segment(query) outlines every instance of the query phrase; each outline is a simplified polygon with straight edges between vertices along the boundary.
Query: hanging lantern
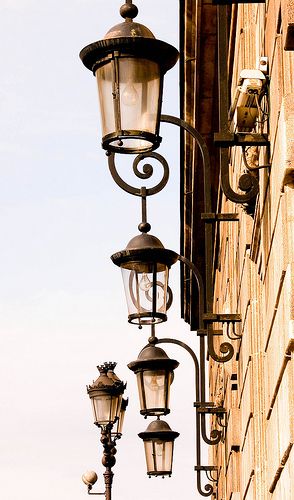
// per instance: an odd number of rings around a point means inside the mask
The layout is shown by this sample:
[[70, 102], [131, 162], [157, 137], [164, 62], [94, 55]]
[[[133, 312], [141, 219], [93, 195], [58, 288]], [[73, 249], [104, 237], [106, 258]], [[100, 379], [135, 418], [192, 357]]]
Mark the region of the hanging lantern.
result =
[[111, 28], [102, 40], [92, 43], [81, 50], [80, 57], [84, 65], [96, 75], [101, 112], [102, 132], [102, 147], [109, 151], [121, 153], [141, 153], [156, 149], [160, 143], [159, 130], [162, 96], [164, 74], [175, 65], [179, 55], [178, 50], [166, 43], [156, 39], [149, 29], [142, 25], [133, 21], [138, 12], [138, 8], [129, 1], [121, 7], [120, 12], [125, 21]]
[[172, 431], [169, 425], [164, 421], [157, 419], [149, 424], [145, 432], [140, 433], [139, 436], [144, 442], [145, 453], [147, 469], [147, 473], [149, 477], [154, 476], [171, 476], [172, 470], [174, 441], [179, 435], [179, 433]]
[[[122, 396], [126, 386], [113, 372], [116, 363], [105, 363], [102, 365], [97, 367], [100, 373], [98, 379], [91, 385], [87, 386], [87, 391], [91, 400], [94, 418], [94, 423], [99, 426], [104, 427], [108, 425], [113, 425], [118, 420], [121, 410]], [[108, 376], [109, 370], [115, 376]]]
[[133, 371], [137, 375], [137, 380], [140, 404], [140, 413], [146, 417], [154, 415], [165, 415], [169, 413], [170, 386], [174, 377], [174, 370], [179, 364], [177, 361], [169, 358], [163, 349], [153, 345], [149, 345], [142, 350], [139, 355], [137, 360], [128, 364], [129, 369]]
[[167, 320], [166, 311], [171, 302], [171, 294], [168, 298], [168, 278], [169, 268], [177, 261], [178, 256], [175, 252], [165, 249], [159, 239], [149, 234], [143, 233], [133, 238], [128, 244], [126, 249], [111, 256], [112, 261], [121, 268], [125, 291], [128, 309], [128, 321], [139, 326], [156, 324]]

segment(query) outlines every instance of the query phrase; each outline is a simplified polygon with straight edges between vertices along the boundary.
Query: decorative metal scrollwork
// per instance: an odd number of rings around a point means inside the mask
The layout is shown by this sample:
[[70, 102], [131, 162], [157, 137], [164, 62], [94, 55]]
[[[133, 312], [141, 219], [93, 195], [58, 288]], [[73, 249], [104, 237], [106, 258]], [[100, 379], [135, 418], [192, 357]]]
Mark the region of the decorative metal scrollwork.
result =
[[234, 354], [234, 350], [233, 346], [229, 343], [227, 342], [223, 342], [220, 346], [220, 352], [224, 355], [222, 356], [218, 355], [215, 350], [213, 340], [214, 336], [212, 331], [208, 330], [207, 335], [207, 339], [209, 355], [217, 362], [225, 363], [226, 362], [232, 359], [232, 358]]
[[[166, 185], [168, 181], [169, 177], [169, 167], [167, 162], [163, 156], [157, 153], [150, 152], [142, 154], [136, 156], [133, 163], [133, 171], [136, 177], [143, 179], [150, 179], [154, 172], [153, 166], [147, 163], [142, 167], [142, 171], [139, 170], [139, 163], [147, 158], [152, 158], [156, 160], [161, 164], [163, 169], [163, 173], [162, 178], [159, 183], [152, 187], [144, 189], [144, 196], [148, 196], [156, 194], [162, 190]], [[128, 193], [137, 196], [142, 197], [142, 188], [137, 188], [126, 183], [118, 173], [115, 163], [115, 156], [113, 152], [108, 158], [109, 169], [113, 179], [119, 187]]]
[[242, 334], [238, 334], [237, 335], [235, 327], [236, 328], [235, 322], [232, 322], [232, 332], [231, 329], [231, 324], [229, 321], [227, 324], [227, 337], [231, 340], [238, 340], [242, 338]]
[[228, 152], [226, 149], [222, 149], [221, 153], [221, 185], [224, 195], [229, 199], [235, 203], [244, 204], [248, 203], [255, 199], [259, 191], [259, 183], [257, 178], [249, 172], [244, 174], [239, 178], [238, 185], [239, 189], [244, 192], [244, 194], [238, 193], [233, 190], [230, 184], [229, 163]]

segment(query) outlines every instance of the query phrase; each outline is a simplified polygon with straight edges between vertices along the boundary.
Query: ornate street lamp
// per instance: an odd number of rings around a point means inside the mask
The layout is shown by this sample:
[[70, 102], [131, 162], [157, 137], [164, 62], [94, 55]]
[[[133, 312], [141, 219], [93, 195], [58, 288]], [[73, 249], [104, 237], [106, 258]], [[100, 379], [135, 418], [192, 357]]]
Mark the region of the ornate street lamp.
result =
[[138, 15], [138, 10], [131, 0], [127, 0], [120, 10], [121, 16], [126, 20], [115, 26], [108, 31], [103, 40], [95, 42], [82, 49], [80, 57], [84, 65], [96, 75], [101, 112], [102, 132], [102, 147], [108, 151], [123, 153], [140, 153], [156, 149], [160, 143], [159, 130], [164, 74], [176, 64], [179, 54], [177, 49], [165, 42], [156, 39], [149, 29], [133, 20]]
[[149, 424], [145, 432], [139, 433], [139, 436], [144, 442], [145, 453], [147, 469], [147, 473], [149, 477], [154, 476], [171, 476], [172, 468], [174, 441], [179, 435], [179, 433], [172, 431], [170, 427], [166, 422], [161, 420], [159, 418]]
[[174, 369], [178, 367], [179, 363], [175, 360], [169, 358], [163, 349], [153, 345], [149, 345], [140, 352], [137, 360], [128, 364], [128, 367], [137, 375], [137, 380], [140, 404], [141, 409], [140, 413], [145, 416], [158, 416], [170, 413], [169, 405], [170, 393], [170, 386], [174, 377]]
[[112, 261], [121, 268], [128, 308], [128, 321], [139, 326], [164, 322], [167, 318], [166, 311], [171, 300], [171, 292], [168, 288], [168, 276], [169, 268], [177, 261], [178, 257], [176, 253], [170, 250], [165, 249], [159, 239], [149, 234], [143, 233], [130, 240], [125, 250], [118, 252], [111, 256]]
[[94, 423], [98, 426], [103, 428], [108, 426], [112, 426], [118, 419], [120, 414], [122, 398], [122, 394], [127, 386], [115, 375], [113, 371], [117, 363], [105, 363], [97, 367], [100, 373], [100, 374], [97, 380], [87, 387], [87, 391], [91, 400], [94, 418]]
[[93, 471], [88, 471], [82, 477], [83, 482], [88, 486], [88, 494], [93, 495], [104, 495], [106, 500], [111, 500], [111, 496], [113, 476], [112, 468], [116, 462], [115, 456], [116, 452], [116, 440], [121, 437], [123, 420], [128, 401], [122, 398], [126, 385], [117, 376], [113, 371], [117, 363], [109, 362], [97, 367], [100, 373], [98, 379], [91, 385], [87, 386], [87, 391], [92, 403], [94, 418], [94, 422], [101, 430], [101, 442], [103, 446], [103, 452], [102, 463], [105, 468], [104, 477], [105, 491], [102, 493], [91, 492], [93, 486], [97, 480], [97, 474]]

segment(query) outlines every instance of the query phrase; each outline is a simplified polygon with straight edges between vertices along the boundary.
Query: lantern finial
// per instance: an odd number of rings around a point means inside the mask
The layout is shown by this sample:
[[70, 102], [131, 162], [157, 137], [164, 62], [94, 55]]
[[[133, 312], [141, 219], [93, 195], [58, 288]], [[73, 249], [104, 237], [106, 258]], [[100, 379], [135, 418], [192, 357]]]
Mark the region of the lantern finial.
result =
[[127, 21], [132, 21], [138, 14], [138, 9], [133, 3], [132, 5], [132, 0], [127, 0], [125, 4], [121, 6], [120, 11], [120, 15]]

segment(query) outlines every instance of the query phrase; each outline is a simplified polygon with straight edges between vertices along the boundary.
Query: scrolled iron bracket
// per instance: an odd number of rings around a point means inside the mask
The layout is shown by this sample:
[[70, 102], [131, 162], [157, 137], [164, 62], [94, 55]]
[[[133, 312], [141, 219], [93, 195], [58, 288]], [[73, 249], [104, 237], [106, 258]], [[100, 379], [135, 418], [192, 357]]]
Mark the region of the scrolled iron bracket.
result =
[[[156, 344], [169, 343], [177, 345], [185, 349], [189, 353], [193, 360], [195, 371], [195, 394], [197, 403], [195, 404], [203, 408], [212, 408], [214, 403], [207, 403], [199, 402], [203, 387], [200, 392], [200, 386], [203, 382], [202, 377], [200, 380], [200, 368], [197, 356], [191, 348], [190, 346], [176, 339], [168, 338], [157, 339], [155, 336], [155, 330], [153, 325], [152, 334], [149, 340], [149, 342]], [[199, 418], [205, 418], [205, 414], [200, 415], [200, 412], [196, 411], [196, 417], [195, 421], [196, 425], [196, 464], [195, 469], [197, 476], [197, 489], [201, 496], [208, 497], [213, 493], [213, 486], [208, 483], [202, 489], [201, 472], [204, 471], [217, 471], [218, 469], [212, 466], [201, 466], [201, 455], [200, 434], [203, 438], [202, 426]], [[218, 443], [204, 441], [208, 444], [216, 444]], [[208, 480], [214, 481], [213, 478]], [[218, 412], [218, 408], [214, 409]]]
[[[226, 426], [220, 423], [226, 412], [225, 408], [216, 406], [212, 403], [195, 402], [194, 405], [196, 409], [196, 412], [200, 414], [201, 421], [201, 425], [202, 437], [205, 443], [209, 445], [216, 445], [222, 440], [223, 436], [223, 429]], [[211, 430], [210, 434], [210, 438], [207, 437], [206, 432], [206, 426], [205, 417], [207, 414], [216, 415], [217, 419], [217, 424], [219, 424], [222, 428], [221, 430], [216, 428]], [[220, 422], [218, 419], [220, 417]]]
[[228, 154], [223, 149], [222, 154], [220, 174], [221, 186], [224, 194], [227, 198], [235, 203], [242, 204], [248, 204], [255, 199], [259, 191], [259, 183], [257, 178], [249, 172], [242, 174], [238, 182], [238, 186], [240, 190], [244, 192], [244, 194], [238, 193], [233, 190], [230, 183], [229, 164]]
[[[214, 491], [212, 484], [207, 484], [204, 486], [204, 490], [202, 489], [201, 478], [201, 472], [205, 472], [207, 479], [215, 484], [218, 480], [218, 468], [214, 466], [195, 466], [194, 469], [196, 471], [197, 475], [197, 488], [201, 495], [205, 497], [208, 497], [212, 495]], [[211, 473], [216, 472], [217, 476], [216, 478], [213, 477]]]
[[[163, 156], [157, 153], [152, 152], [141, 154], [136, 156], [133, 162], [133, 171], [136, 177], [143, 179], [150, 179], [154, 172], [153, 166], [147, 163], [142, 167], [142, 173], [139, 169], [139, 163], [147, 158], [152, 158], [158, 161], [162, 165], [163, 171], [162, 180], [161, 178], [160, 182], [151, 188], [144, 188], [144, 196], [148, 196], [156, 194], [162, 190], [166, 185], [168, 181], [169, 177], [169, 167], [167, 162]], [[119, 174], [116, 167], [115, 160], [115, 156], [112, 152], [108, 157], [108, 161], [109, 169], [113, 179], [119, 187], [128, 193], [137, 196], [142, 197], [142, 188], [139, 188], [132, 186], [125, 182]]]

